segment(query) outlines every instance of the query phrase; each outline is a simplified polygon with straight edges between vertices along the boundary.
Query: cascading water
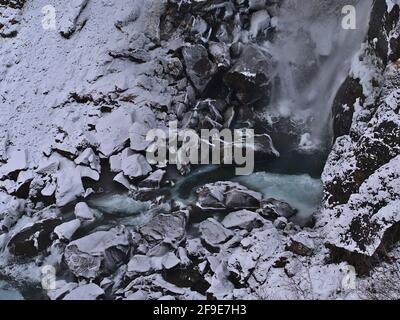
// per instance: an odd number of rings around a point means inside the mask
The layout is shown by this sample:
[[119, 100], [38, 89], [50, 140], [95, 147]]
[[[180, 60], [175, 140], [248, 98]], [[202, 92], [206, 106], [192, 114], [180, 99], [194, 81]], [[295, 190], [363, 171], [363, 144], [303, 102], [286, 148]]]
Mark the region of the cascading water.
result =
[[[312, 142], [315, 147], [319, 147], [330, 133], [330, 124], [330, 110], [336, 93], [348, 74], [352, 59], [360, 48], [368, 29], [369, 18], [372, 7], [373, 0], [299, 0], [284, 0], [280, 8], [277, 23], [277, 33], [274, 40], [263, 45], [277, 63], [276, 72], [276, 80], [273, 85], [272, 92], [271, 107], [275, 109], [283, 116], [307, 123]], [[356, 29], [343, 29], [342, 20], [348, 16], [341, 11], [345, 5], [352, 5], [355, 9]]]

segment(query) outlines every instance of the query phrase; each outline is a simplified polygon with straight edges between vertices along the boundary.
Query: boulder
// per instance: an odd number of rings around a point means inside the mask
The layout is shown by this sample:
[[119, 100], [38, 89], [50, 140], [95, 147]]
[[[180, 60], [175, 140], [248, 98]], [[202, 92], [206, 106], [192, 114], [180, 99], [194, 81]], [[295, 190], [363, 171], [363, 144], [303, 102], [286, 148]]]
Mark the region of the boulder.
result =
[[201, 235], [201, 237], [204, 242], [212, 247], [217, 248], [221, 245], [226, 242], [231, 238], [232, 238], [234, 234], [231, 230], [227, 229], [221, 224], [213, 218], [209, 218], [200, 224], [199, 228]]
[[128, 231], [123, 227], [117, 227], [107, 231], [99, 231], [74, 241], [69, 244], [65, 249], [64, 258], [66, 263], [73, 274], [78, 277], [82, 277], [88, 279], [94, 279], [101, 275], [108, 275], [117, 269], [120, 265], [126, 261], [130, 247]]
[[259, 208], [262, 197], [260, 193], [248, 189], [240, 184], [231, 182], [215, 182], [217, 183], [208, 184], [196, 190], [197, 198], [196, 205], [203, 210], [208, 211], [208, 210], [212, 211], [216, 210], [231, 211], [246, 209], [250, 210]]
[[102, 289], [97, 285], [93, 283], [89, 283], [91, 284], [86, 284], [78, 287], [74, 289], [63, 298], [63, 300], [97, 300], [103, 297], [105, 294], [104, 290]]
[[263, 220], [257, 213], [247, 210], [241, 210], [239, 211], [233, 212], [229, 214], [223, 219], [221, 223], [225, 228], [232, 229], [236, 228], [250, 230], [254, 228], [261, 227], [263, 224]]
[[60, 210], [50, 207], [36, 214], [35, 220], [29, 223], [20, 229], [14, 232], [7, 245], [8, 249], [15, 255], [22, 256], [33, 256], [44, 250], [52, 243], [51, 236], [56, 226], [61, 225]]
[[201, 93], [203, 92], [212, 78], [216, 71], [216, 67], [214, 63], [209, 59], [207, 50], [204, 46], [200, 45], [192, 45], [183, 48], [182, 52], [186, 67], [186, 72], [188, 76], [197, 90]]
[[269, 96], [271, 86], [270, 79], [272, 68], [271, 62], [272, 60], [271, 56], [262, 51], [257, 46], [249, 45], [244, 48], [240, 57], [236, 63], [224, 77], [225, 82], [235, 93], [240, 102], [244, 104], [251, 104]]
[[303, 256], [310, 256], [314, 253], [315, 246], [314, 242], [310, 236], [310, 235], [304, 232], [300, 232], [290, 238], [290, 241], [287, 248], [290, 251], [296, 254]]
[[161, 182], [166, 172], [165, 170], [159, 169], [150, 174], [147, 178], [143, 180], [138, 184], [139, 188], [154, 189], [159, 189], [161, 184]]
[[291, 218], [293, 216], [297, 213], [297, 210], [292, 208], [289, 204], [283, 201], [272, 198], [268, 198], [270, 199], [263, 200], [261, 203], [261, 208], [260, 212], [264, 217], [272, 219], [275, 219], [279, 217], [283, 217], [287, 219]]
[[134, 154], [122, 159], [122, 164], [121, 162], [123, 172], [125, 176], [127, 176], [131, 178], [136, 178], [145, 176], [152, 171], [151, 167], [144, 156], [140, 154]]
[[93, 210], [84, 202], [80, 202], [76, 204], [74, 211], [76, 218], [80, 219], [82, 221], [92, 221], [95, 219], [95, 215]]
[[58, 280], [60, 281], [56, 281], [56, 287], [53, 289], [47, 290], [46, 294], [50, 299], [51, 300], [59, 300], [65, 297], [70, 292], [78, 287], [78, 284], [73, 282], [68, 283], [64, 280]]
[[153, 246], [161, 242], [169, 243], [176, 246], [184, 240], [186, 236], [186, 224], [187, 220], [186, 213], [182, 212], [176, 212], [169, 214], [158, 214], [152, 218], [149, 222], [142, 226], [139, 230], [143, 237]]
[[54, 230], [54, 232], [60, 240], [70, 240], [81, 225], [81, 221], [79, 219], [75, 219], [57, 226]]

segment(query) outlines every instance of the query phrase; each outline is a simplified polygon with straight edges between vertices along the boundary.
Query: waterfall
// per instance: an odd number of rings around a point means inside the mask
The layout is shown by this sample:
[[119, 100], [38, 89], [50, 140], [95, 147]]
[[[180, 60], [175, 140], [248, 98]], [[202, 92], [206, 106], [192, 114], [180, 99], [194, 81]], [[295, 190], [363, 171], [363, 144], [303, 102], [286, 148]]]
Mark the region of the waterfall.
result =
[[[277, 33], [274, 40], [266, 43], [264, 47], [273, 57], [276, 62], [276, 77], [273, 86], [271, 103], [267, 108], [277, 111], [280, 115], [307, 123], [311, 142], [317, 147], [323, 142], [323, 138], [330, 134], [330, 111], [336, 93], [350, 71], [351, 62], [366, 37], [373, 0], [284, 0], [280, 8], [277, 20]], [[356, 14], [356, 30], [342, 28], [342, 21], [347, 15], [341, 12], [345, 5], [354, 5]]]

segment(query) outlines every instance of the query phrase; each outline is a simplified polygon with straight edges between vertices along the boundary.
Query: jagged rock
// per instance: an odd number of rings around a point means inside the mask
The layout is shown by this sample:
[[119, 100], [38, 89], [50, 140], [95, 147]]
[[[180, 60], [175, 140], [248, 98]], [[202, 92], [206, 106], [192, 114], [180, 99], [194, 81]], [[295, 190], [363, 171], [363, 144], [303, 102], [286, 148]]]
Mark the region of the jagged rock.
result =
[[72, 242], [66, 247], [64, 255], [65, 260], [71, 272], [78, 277], [82, 277], [88, 279], [95, 279], [101, 274], [106, 275], [116, 270], [126, 259], [130, 246], [128, 236], [128, 231], [123, 227], [119, 227], [106, 231], [99, 231], [79, 239]]
[[261, 11], [254, 12], [251, 17], [250, 26], [250, 31], [249, 29], [250, 34], [253, 38], [257, 38], [258, 34], [263, 31], [264, 31], [269, 27], [271, 19], [267, 10], [259, 10]]
[[7, 152], [7, 157], [8, 159], [6, 164], [0, 167], [0, 179], [3, 179], [11, 174], [24, 170], [28, 168], [28, 151], [24, 149], [22, 150], [15, 148], [10, 148]]
[[214, 63], [209, 60], [207, 50], [204, 46], [200, 45], [192, 45], [183, 48], [182, 51], [183, 56], [186, 66], [186, 71], [193, 84], [197, 90], [201, 93], [205, 90], [213, 75], [215, 74], [216, 70]]
[[0, 213], [0, 230], [7, 232], [8, 231], [14, 226], [23, 214], [25, 210], [26, 203], [24, 200], [18, 199], [14, 199], [10, 196], [6, 196], [4, 200], [5, 200], [7, 204], [6, 204], [4, 209]]
[[82, 181], [81, 169], [79, 167], [75, 167], [72, 162], [65, 161], [56, 175], [57, 181], [57, 187], [55, 195], [56, 201], [57, 206], [61, 207], [66, 205], [84, 195], [85, 192]]
[[255, 46], [249, 45], [244, 48], [244, 49], [239, 59], [236, 63], [225, 76], [225, 81], [228, 86], [234, 90], [238, 99], [244, 104], [250, 104], [268, 96], [270, 88], [270, 78], [272, 69], [271, 64], [272, 58]]
[[151, 172], [152, 168], [151, 167], [144, 156], [140, 154], [133, 154], [133, 155], [126, 156], [128, 157], [122, 159], [122, 164], [121, 162], [122, 169], [125, 175], [131, 178], [135, 178], [145, 176], [150, 172]]
[[279, 217], [283, 217], [287, 219], [291, 218], [293, 216], [297, 213], [297, 210], [292, 208], [289, 204], [283, 201], [272, 198], [268, 198], [270, 199], [264, 200], [261, 203], [261, 208], [260, 213], [267, 218], [270, 218], [275, 219]]
[[60, 240], [70, 240], [81, 225], [81, 221], [79, 219], [75, 219], [57, 226], [54, 230], [54, 233], [57, 235]]
[[46, 294], [50, 299], [51, 300], [60, 300], [66, 296], [70, 292], [78, 287], [78, 284], [72, 282], [68, 283], [64, 280], [58, 280], [60, 281], [56, 281], [56, 288], [54, 289], [47, 290]]
[[288, 250], [296, 254], [303, 256], [309, 256], [313, 254], [315, 247], [314, 241], [312, 239], [309, 234], [302, 232], [300, 232], [290, 238], [290, 242], [288, 246]]
[[161, 182], [166, 172], [165, 170], [160, 169], [153, 172], [145, 179], [141, 181], [138, 185], [140, 188], [155, 189], [159, 189], [161, 184]]
[[131, 189], [131, 185], [130, 181], [126, 178], [122, 172], [120, 172], [113, 178], [113, 182], [114, 181], [118, 183], [122, 186], [129, 190]]
[[[372, 257], [378, 249], [390, 245], [397, 237], [395, 233], [396, 227], [400, 220], [399, 212], [400, 208], [399, 198], [400, 190], [400, 156], [397, 156], [388, 163], [380, 168], [365, 181], [361, 186], [358, 193], [352, 195], [347, 204], [339, 206], [324, 212], [330, 214], [333, 220], [324, 228], [328, 233], [326, 243], [331, 249], [334, 254], [336, 251], [339, 257], [346, 252], [350, 254], [360, 254], [365, 257]], [[358, 266], [363, 261], [359, 256], [351, 261]], [[394, 230], [393, 239], [391, 234]]]
[[226, 210], [231, 211], [245, 209], [257, 209], [260, 207], [260, 203], [262, 196], [260, 193], [250, 190], [240, 184], [231, 182], [217, 182], [212, 184], [208, 184], [196, 190], [197, 198], [196, 205], [203, 210]]
[[102, 289], [97, 285], [93, 283], [89, 283], [91, 284], [86, 284], [74, 289], [63, 298], [63, 300], [97, 300], [103, 297], [105, 294], [104, 290]]
[[16, 255], [33, 256], [45, 249], [51, 244], [51, 235], [53, 232], [55, 227], [61, 223], [61, 219], [59, 217], [60, 211], [51, 207], [43, 210], [36, 215], [37, 220], [30, 223], [14, 233], [8, 243], [7, 247], [9, 248], [10, 252]]
[[144, 274], [148, 273], [153, 270], [152, 259], [151, 257], [143, 255], [134, 255], [130, 260], [127, 267], [127, 272], [128, 276], [130, 276], [138, 274]]
[[275, 261], [274, 258], [276, 254], [283, 251], [283, 246], [281, 242], [281, 238], [277, 230], [276, 230], [269, 221], [269, 224], [265, 230], [257, 231], [251, 234], [242, 240], [239, 247], [232, 254], [229, 258], [227, 268], [235, 277], [242, 285], [248, 281], [250, 276], [257, 282], [262, 283]]
[[175, 246], [184, 240], [186, 233], [185, 229], [187, 220], [186, 213], [182, 212], [176, 212], [169, 214], [159, 214], [155, 216], [147, 223], [141, 227], [139, 231], [146, 240], [154, 245], [161, 242], [169, 243]]
[[288, 222], [286, 218], [284, 217], [278, 217], [274, 222], [274, 227], [279, 230], [281, 230], [285, 229], [288, 224]]
[[76, 217], [82, 221], [92, 221], [95, 219], [95, 215], [92, 209], [84, 202], [80, 202], [75, 205], [74, 213]]
[[201, 238], [209, 245], [213, 247], [218, 247], [234, 236], [233, 232], [226, 228], [213, 218], [209, 218], [200, 224], [199, 229], [201, 233]]
[[100, 160], [99, 158], [94, 152], [92, 148], [87, 148], [73, 161], [78, 165], [82, 165], [91, 166], [89, 167], [98, 172], [102, 171], [101, 170]]
[[225, 228], [232, 229], [237, 228], [250, 230], [254, 228], [261, 227], [263, 224], [263, 220], [257, 213], [247, 210], [242, 210], [240, 211], [233, 212], [229, 214], [223, 219], [221, 223]]

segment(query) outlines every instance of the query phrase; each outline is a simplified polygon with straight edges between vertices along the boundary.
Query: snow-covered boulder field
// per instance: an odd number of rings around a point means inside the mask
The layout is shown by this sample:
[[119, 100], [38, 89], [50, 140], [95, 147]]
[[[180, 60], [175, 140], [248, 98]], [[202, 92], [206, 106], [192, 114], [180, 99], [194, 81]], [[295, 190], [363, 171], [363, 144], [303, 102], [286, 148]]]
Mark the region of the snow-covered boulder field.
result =
[[[247, 0], [0, 0], [0, 279], [12, 280], [27, 299], [31, 297], [32, 288], [41, 288], [37, 294], [42, 298], [56, 300], [124, 299], [128, 300], [187, 299], [333, 299], [400, 298], [392, 270], [398, 267], [400, 224], [400, 9], [398, 1], [378, 0], [373, 2], [368, 31], [358, 52], [351, 59], [350, 70], [334, 95], [333, 104], [324, 112], [305, 108], [296, 114], [287, 100], [273, 108], [278, 91], [288, 85], [277, 78], [293, 67], [297, 71], [311, 76], [319, 66], [315, 61], [301, 65], [296, 54], [310, 51], [297, 41], [277, 50], [282, 34], [293, 31], [300, 22], [311, 42], [317, 40], [326, 20], [330, 28], [338, 6], [335, 1], [327, 1], [328, 19], [321, 18], [320, 6], [299, 5], [307, 19], [316, 19], [318, 32], [288, 14], [287, 25], [279, 24], [291, 1]], [[195, 167], [178, 161], [174, 166], [148, 160], [146, 134], [151, 128], [167, 132], [170, 121], [176, 121], [181, 129], [256, 129], [255, 153], [257, 159], [287, 163], [294, 170], [309, 166], [314, 174], [325, 160], [322, 176], [324, 196], [318, 209], [308, 223], [299, 226], [296, 219], [299, 210], [283, 198], [277, 199], [240, 183], [216, 178], [193, 187], [192, 198], [183, 200], [171, 195], [177, 176], [189, 174]], [[325, 135], [319, 141], [324, 147], [316, 147], [313, 134], [324, 125], [333, 127], [332, 144]], [[328, 40], [315, 50], [328, 62], [331, 48]], [[310, 104], [326, 99], [310, 94]], [[290, 59], [279, 60], [284, 50]], [[356, 5], [365, 0], [350, 0]]]

